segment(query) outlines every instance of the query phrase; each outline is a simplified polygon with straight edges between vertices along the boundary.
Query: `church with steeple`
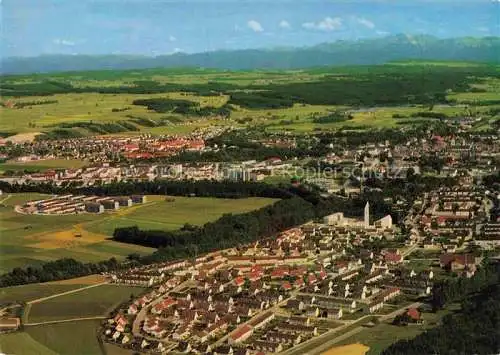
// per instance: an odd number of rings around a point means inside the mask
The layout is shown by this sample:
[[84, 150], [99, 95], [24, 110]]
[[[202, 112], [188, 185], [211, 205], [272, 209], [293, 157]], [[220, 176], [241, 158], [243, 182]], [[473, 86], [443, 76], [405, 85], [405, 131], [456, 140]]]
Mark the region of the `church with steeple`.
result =
[[349, 218], [344, 216], [343, 212], [338, 212], [324, 217], [324, 223], [328, 225], [347, 226], [355, 228], [372, 229], [388, 229], [392, 228], [392, 218], [390, 214], [376, 221], [372, 224], [370, 222], [370, 205], [368, 201], [364, 208], [364, 215], [363, 219]]

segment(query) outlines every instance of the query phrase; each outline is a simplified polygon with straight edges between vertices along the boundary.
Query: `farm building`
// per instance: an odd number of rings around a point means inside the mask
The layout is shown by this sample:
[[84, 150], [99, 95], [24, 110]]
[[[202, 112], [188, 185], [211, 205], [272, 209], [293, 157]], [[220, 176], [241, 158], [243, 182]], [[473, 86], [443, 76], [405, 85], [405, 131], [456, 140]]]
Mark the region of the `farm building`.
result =
[[131, 198], [133, 203], [146, 203], [147, 201], [147, 200], [146, 196], [142, 195], [132, 195]]
[[15, 330], [19, 328], [21, 323], [20, 320], [20, 318], [7, 318], [3, 317], [5, 318], [0, 318], [0, 331], [11, 330]]
[[104, 212], [105, 209], [103, 205], [98, 203], [92, 202], [86, 202], [85, 205], [85, 211], [91, 213], [100, 213]]
[[104, 207], [107, 210], [115, 210], [119, 209], [119, 205], [120, 206], [118, 202], [113, 200], [102, 200], [104, 201], [99, 201]]
[[118, 202], [119, 206], [125, 207], [129, 207], [132, 206], [132, 199], [128, 197], [116, 197], [112, 199], [117, 202]]

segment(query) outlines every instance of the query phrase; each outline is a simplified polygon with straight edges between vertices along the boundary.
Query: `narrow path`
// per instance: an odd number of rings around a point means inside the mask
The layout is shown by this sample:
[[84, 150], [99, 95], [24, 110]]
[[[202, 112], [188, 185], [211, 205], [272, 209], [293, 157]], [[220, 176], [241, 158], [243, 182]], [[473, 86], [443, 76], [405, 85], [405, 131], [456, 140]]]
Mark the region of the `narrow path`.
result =
[[65, 323], [78, 321], [95, 320], [100, 320], [108, 318], [104, 316], [94, 316], [92, 317], [86, 317], [67, 319], [59, 320], [47, 321], [43, 322], [25, 323], [22, 325], [26, 326], [35, 326], [51, 324]]
[[[286, 350], [283, 354], [290, 355], [294, 355], [319, 354], [330, 349], [333, 345], [354, 335], [360, 332], [366, 328], [361, 325], [345, 333], [335, 336], [335, 334], [352, 325], [353, 324], [360, 322], [366, 318], [374, 316], [379, 318], [379, 321], [384, 321], [404, 312], [408, 308], [418, 308], [423, 303], [415, 302], [415, 303], [402, 307], [390, 313], [385, 315], [370, 314], [362, 317], [352, 323], [347, 323], [340, 327], [334, 328], [318, 337], [314, 337], [305, 342]], [[327, 338], [332, 337], [331, 340]]]
[[108, 281], [100, 283], [91, 285], [76, 289], [68, 291], [53, 295], [33, 300], [26, 302], [28, 304], [32, 304], [41, 302], [54, 298], [74, 293], [82, 291], [88, 289], [96, 287], [110, 283]]
[[12, 197], [12, 196], [10, 193], [9, 195], [5, 197], [5, 198], [0, 201], [0, 204], [3, 203]]

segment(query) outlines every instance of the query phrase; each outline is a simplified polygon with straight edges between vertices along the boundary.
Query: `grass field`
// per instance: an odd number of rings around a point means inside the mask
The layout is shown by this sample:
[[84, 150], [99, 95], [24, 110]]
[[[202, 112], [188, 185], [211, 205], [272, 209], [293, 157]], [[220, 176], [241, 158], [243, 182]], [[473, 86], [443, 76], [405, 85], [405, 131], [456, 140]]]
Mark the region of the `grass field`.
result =
[[93, 232], [111, 235], [116, 227], [123, 227], [136, 225], [143, 229], [150, 229], [173, 230], [178, 229], [186, 223], [197, 225], [202, 225], [206, 223], [217, 219], [226, 213], [238, 214], [261, 208], [277, 200], [262, 198], [228, 199], [175, 197], [173, 202], [166, 202], [164, 196], [159, 196], [151, 203], [144, 206], [140, 206], [136, 209], [132, 208], [115, 213], [112, 217], [101, 220], [95, 223], [89, 223], [87, 229]]
[[127, 301], [132, 294], [136, 296], [145, 290], [143, 288], [112, 285], [101, 285], [95, 287], [49, 299], [44, 301], [32, 304], [28, 317], [29, 323], [34, 323], [58, 320], [80, 318], [99, 316], [105, 316], [117, 306], [121, 303]]
[[14, 212], [14, 206], [32, 200], [44, 198], [48, 195], [34, 194], [14, 194], [10, 196], [5, 196], [0, 207], [0, 272], [7, 272], [13, 268], [40, 264], [44, 262], [64, 257], [73, 258], [77, 260], [94, 262], [114, 257], [123, 258], [132, 253], [146, 254], [151, 253], [153, 249], [134, 245], [115, 242], [109, 239], [116, 227], [136, 225], [145, 229], [158, 229], [169, 230], [178, 229], [186, 223], [200, 225], [218, 218], [225, 213], [242, 213], [257, 209], [274, 202], [276, 200], [266, 198], [228, 199], [175, 197], [174, 202], [165, 202], [165, 196], [148, 196], [148, 203], [113, 212], [107, 212], [99, 215], [89, 214], [58, 216], [25, 215]]
[[46, 283], [41, 284], [32, 284], [10, 287], [0, 289], [0, 304], [3, 304], [11, 302], [26, 302], [45, 297], [51, 296], [56, 294], [81, 288], [88, 285], [82, 283], [68, 284]]
[[451, 305], [447, 309], [434, 313], [426, 312], [421, 314], [424, 320], [424, 324], [420, 325], [415, 325], [403, 327], [393, 325], [389, 323], [381, 323], [372, 328], [368, 328], [341, 342], [337, 345], [347, 345], [356, 343], [360, 343], [369, 347], [367, 355], [373, 355], [380, 354], [382, 351], [393, 343], [403, 339], [411, 339], [420, 334], [426, 330], [436, 326], [444, 316], [459, 309], [459, 306], [455, 305]]
[[4, 163], [0, 163], [0, 172], [9, 170], [18, 171], [23, 170], [27, 170], [32, 171], [37, 170], [60, 169], [74, 169], [81, 168], [89, 164], [85, 161], [74, 159], [69, 160], [65, 159], [50, 159], [48, 160], [42, 160], [26, 162], [8, 161]]
[[33, 339], [28, 333], [24, 332], [15, 332], [17, 333], [4, 334], [0, 335], [0, 352], [4, 354], [16, 354], [51, 355], [56, 355], [56, 352], [48, 348], [42, 344]]
[[321, 354], [322, 355], [363, 355], [370, 349], [362, 344], [356, 343], [357, 344], [353, 344], [337, 347], [335, 347]]
[[[178, 93], [150, 94], [122, 94], [118, 95], [112, 94], [82, 93], [84, 94], [61, 94], [53, 95], [48, 98], [35, 96], [21, 99], [17, 98], [10, 99], [15, 103], [52, 100], [57, 102], [46, 104], [29, 106], [22, 108], [6, 108], [0, 105], [0, 115], [2, 119], [0, 123], [0, 131], [18, 133], [51, 131], [57, 125], [62, 123], [83, 122], [108, 123], [120, 121], [126, 121], [145, 131], [146, 127], [133, 123], [128, 116], [147, 118], [158, 121], [166, 116], [173, 116], [185, 121], [195, 121], [199, 118], [194, 117], [190, 119], [177, 114], [167, 114], [150, 111], [144, 106], [132, 105], [133, 100], [144, 98], [180, 98], [200, 103], [201, 106], [213, 106], [217, 107], [223, 105], [228, 99], [223, 96], [207, 96], [203, 97], [192, 95], [182, 95]], [[166, 134], [176, 125], [161, 127]]]
[[[99, 321], [79, 321], [75, 322], [26, 327], [25, 331], [29, 337], [38, 343], [40, 347], [48, 348], [55, 353], [63, 355], [98, 355], [103, 354], [96, 337], [96, 333], [99, 326]], [[19, 351], [15, 354], [21, 354]]]

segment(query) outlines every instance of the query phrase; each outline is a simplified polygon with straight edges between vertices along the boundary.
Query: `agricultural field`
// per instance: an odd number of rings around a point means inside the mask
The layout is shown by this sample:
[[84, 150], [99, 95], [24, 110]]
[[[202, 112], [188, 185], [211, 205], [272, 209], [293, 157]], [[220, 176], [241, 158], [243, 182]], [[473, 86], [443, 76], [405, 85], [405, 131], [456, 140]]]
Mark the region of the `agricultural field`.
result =
[[[78, 122], [111, 123], [122, 121], [126, 121], [137, 128], [137, 130], [150, 128], [133, 122], [131, 118], [137, 117], [149, 119], [155, 121], [159, 121], [167, 116], [172, 116], [183, 122], [184, 118], [180, 115], [159, 113], [149, 110], [144, 106], [133, 105], [132, 101], [143, 98], [162, 98], [177, 99], [181, 97], [186, 100], [200, 103], [201, 107], [208, 106], [218, 107], [224, 104], [226, 100], [224, 96], [204, 97], [192, 95], [183, 95], [176, 93], [134, 95], [126, 94], [103, 94], [91, 93], [75, 94], [59, 94], [50, 96], [50, 100], [46, 97], [36, 96], [32, 97], [11, 99], [14, 104], [23, 104], [29, 102], [51, 102], [44, 104], [40, 104], [16, 108], [0, 107], [0, 115], [2, 119], [0, 123], [0, 131], [20, 133], [49, 131], [58, 127], [58, 125]], [[88, 133], [81, 129], [77, 128], [84, 135]], [[167, 134], [169, 126], [164, 127]], [[189, 122], [193, 120], [185, 120]]]
[[344, 340], [337, 344], [339, 346], [359, 343], [370, 348], [366, 353], [368, 355], [376, 355], [381, 353], [386, 348], [399, 340], [406, 339], [411, 339], [420, 334], [426, 330], [437, 326], [443, 317], [451, 312], [459, 310], [460, 306], [458, 305], [451, 305], [448, 309], [442, 310], [436, 313], [428, 312], [422, 312], [422, 317], [424, 320], [424, 324], [420, 325], [398, 326], [385, 322], [378, 324], [374, 327], [366, 329]]
[[34, 339], [26, 332], [14, 332], [16, 333], [4, 334], [0, 335], [0, 351], [5, 354], [22, 354], [45, 355], [55, 355], [58, 353], [50, 349], [41, 343], [38, 342]]
[[217, 219], [226, 213], [231, 213], [235, 214], [248, 212], [252, 210], [261, 208], [276, 201], [275, 199], [261, 198], [231, 199], [205, 198], [174, 197], [172, 201], [166, 201], [164, 196], [156, 196], [151, 203], [144, 206], [138, 206], [115, 213], [112, 217], [93, 223], [88, 223], [86, 229], [92, 232], [97, 232], [109, 235], [118, 227], [125, 227], [137, 225], [141, 229], [175, 230], [180, 228], [186, 223], [194, 225], [202, 225], [206, 223]]
[[32, 171], [39, 171], [53, 169], [76, 169], [84, 167], [89, 163], [84, 161], [75, 159], [49, 159], [47, 160], [42, 160], [25, 162], [17, 161], [8, 161], [4, 163], [0, 163], [0, 173], [10, 170], [15, 171], [25, 170]]
[[43, 283], [31, 284], [2, 288], [0, 290], [0, 304], [5, 304], [13, 302], [28, 302], [66, 292], [75, 290], [92, 285], [101, 283], [105, 281], [104, 276], [98, 275], [90, 275], [82, 277], [64, 280]]
[[[81, 354], [84, 355], [98, 355], [103, 354], [96, 335], [100, 322], [98, 321], [88, 320], [90, 321], [82, 321], [26, 327], [25, 333], [20, 334], [26, 334], [41, 347], [50, 349], [54, 353], [65, 355]], [[21, 354], [18, 349], [16, 353]]]
[[121, 303], [127, 301], [132, 295], [137, 296], [145, 290], [139, 287], [131, 287], [115, 285], [100, 285], [94, 287], [48, 299], [32, 304], [28, 315], [26, 315], [28, 323], [50, 322], [51, 321], [93, 317], [105, 316], [117, 306]]
[[113, 212], [107, 212], [99, 215], [89, 214], [58, 216], [24, 215], [14, 211], [14, 207], [27, 201], [45, 198], [47, 195], [28, 193], [2, 197], [0, 207], [0, 248], [2, 252], [0, 256], [0, 272], [6, 272], [16, 267], [34, 266], [60, 258], [73, 258], [80, 261], [95, 262], [108, 259], [112, 257], [123, 258], [132, 253], [149, 254], [155, 249], [129, 244], [119, 243], [109, 239], [116, 227], [136, 225], [145, 229], [177, 229], [186, 224], [200, 225], [218, 218], [225, 213], [242, 213], [263, 207], [275, 201], [267, 198], [229, 199], [175, 197], [173, 202], [167, 202], [164, 196], [148, 196], [148, 203]]
[[61, 293], [78, 289], [87, 286], [84, 284], [66, 284], [44, 283], [39, 284], [31, 284], [4, 288], [0, 289], [0, 304], [4, 304], [14, 302], [27, 302]]
[[[3, 81], [0, 132], [7, 134], [67, 131], [76, 136], [118, 133], [128, 135], [144, 133], [185, 135], [199, 128], [220, 125], [243, 127], [264, 126], [271, 132], [286, 130], [301, 133], [324, 130], [351, 129], [362, 130], [385, 127], [399, 128], [407, 125], [427, 123], [423, 118], [394, 119], [393, 115], [427, 110], [452, 116], [465, 114], [469, 104], [479, 113], [484, 113], [498, 102], [499, 83], [498, 66], [468, 63], [399, 62], [378, 66], [338, 67], [285, 71], [232, 71], [197, 69], [148, 69], [144, 70], [77, 72], [3, 77]], [[231, 112], [229, 118], [223, 118], [216, 114], [200, 115], [169, 110], [158, 112], [132, 102], [141, 99], [160, 99], [188, 101], [200, 108], [214, 108], [227, 107]], [[336, 110], [355, 110], [354, 119], [343, 122], [320, 124], [312, 122], [311, 113], [325, 114]], [[438, 92], [440, 99], [431, 99]]]
[[369, 348], [362, 344], [356, 343], [357, 344], [353, 344], [341, 346], [337, 346], [321, 354], [322, 355], [364, 355], [369, 349]]

